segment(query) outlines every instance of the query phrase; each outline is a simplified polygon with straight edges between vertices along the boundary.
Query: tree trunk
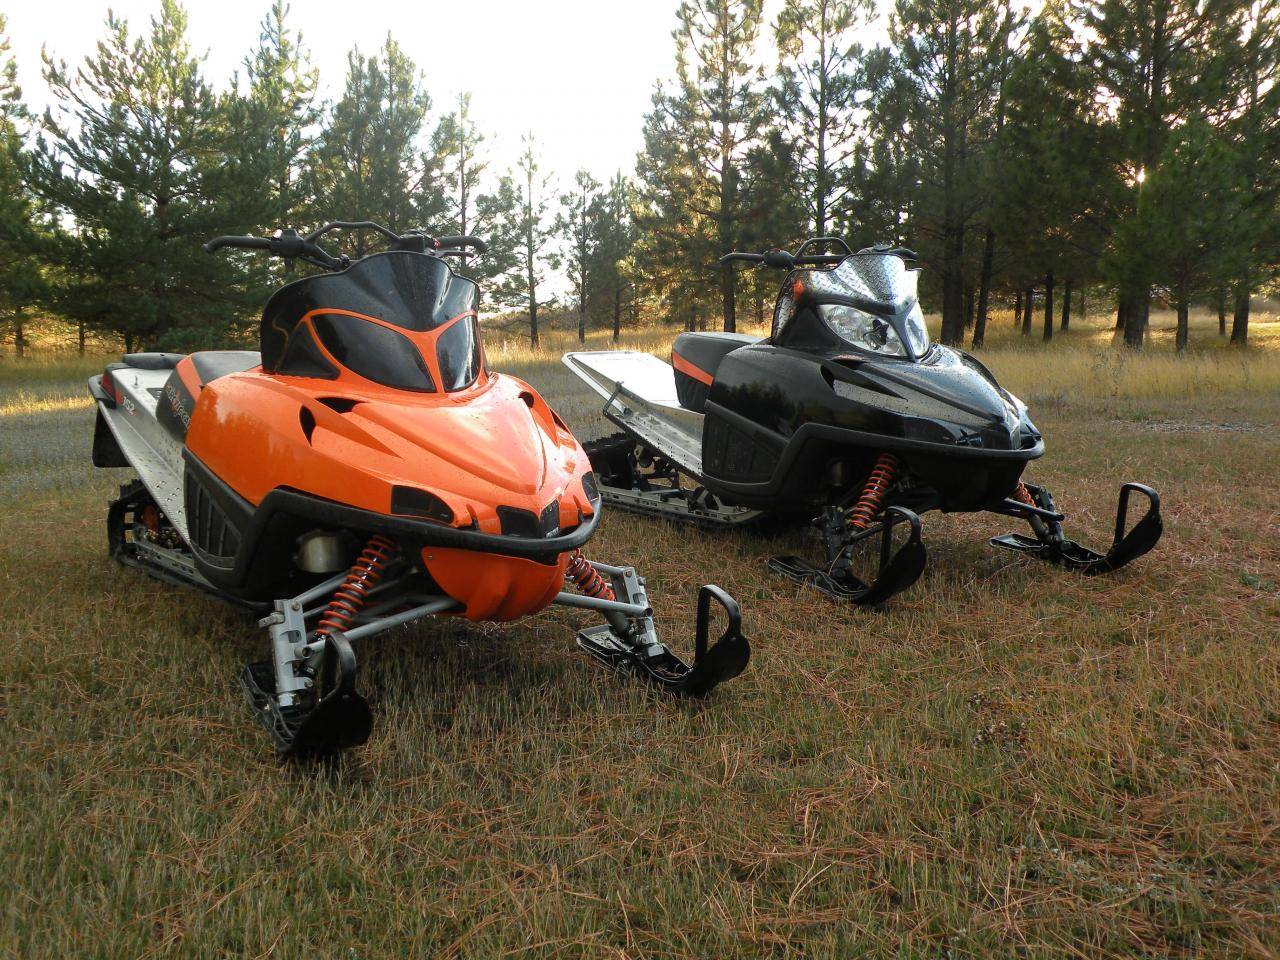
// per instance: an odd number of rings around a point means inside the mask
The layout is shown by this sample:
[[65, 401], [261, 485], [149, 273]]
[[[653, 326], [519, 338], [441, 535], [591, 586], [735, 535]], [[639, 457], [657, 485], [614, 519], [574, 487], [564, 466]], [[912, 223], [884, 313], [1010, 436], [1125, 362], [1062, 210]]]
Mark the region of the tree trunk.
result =
[[1123, 295], [1120, 295], [1117, 300], [1116, 321], [1114, 329], [1121, 332], [1125, 327], [1126, 321], [1125, 319], [1127, 307]]
[[1242, 346], [1247, 345], [1248, 327], [1250, 312], [1250, 291], [1249, 287], [1243, 287], [1236, 293], [1233, 318], [1230, 343]]
[[1052, 270], [1045, 275], [1045, 299], [1044, 308], [1043, 341], [1047, 342], [1052, 340], [1054, 329], [1054, 309], [1053, 305], [1055, 280]]
[[1079, 292], [1079, 308], [1078, 312], [1080, 321], [1083, 322], [1086, 318], [1086, 297], [1087, 287], [1083, 287]]
[[1064, 282], [1063, 291], [1063, 301], [1060, 330], [1064, 332], [1068, 331], [1070, 322], [1072, 302], [1072, 281], [1068, 279]]
[[129, 353], [133, 352], [134, 337], [132, 333], [125, 333], [124, 335], [125, 353]]
[[537, 300], [531, 296], [529, 305], [530, 329], [530, 338], [531, 346], [536, 347], [539, 345], [538, 308]]
[[26, 354], [27, 341], [25, 336], [24, 323], [24, 314], [22, 308], [17, 308], [14, 313], [14, 333], [15, 353], [17, 358], [23, 358]]
[[578, 339], [580, 344], [585, 343], [586, 313], [584, 301], [580, 300], [578, 312]]
[[964, 297], [964, 329], [968, 330], [973, 327], [975, 318], [976, 300], [976, 292], [975, 288], [971, 283], [965, 286]]
[[1019, 326], [1021, 322], [1023, 309], [1023, 294], [1021, 290], [1018, 290], [1015, 295], [1014, 309], [1013, 314], [1013, 321], [1015, 328]]
[[946, 231], [946, 254], [943, 266], [942, 287], [943, 298], [942, 307], [942, 343], [953, 346], [962, 344], [964, 333], [964, 298], [962, 269], [964, 232], [960, 227], [948, 227]]
[[622, 291], [621, 284], [615, 284], [613, 308], [613, 324], [612, 339], [615, 344], [619, 341], [620, 337], [621, 316], [622, 310]]
[[993, 270], [994, 232], [989, 228], [985, 231], [982, 263], [979, 280], [978, 294], [971, 346], [975, 348], [981, 347], [984, 341], [990, 298], [990, 288]]
[[736, 332], [736, 302], [735, 275], [731, 264], [725, 266], [722, 278], [722, 287], [724, 322], [723, 328], [725, 332]]
[[1029, 335], [1031, 330], [1033, 306], [1034, 304], [1034, 289], [1029, 287], [1024, 291], [1023, 298], [1023, 312], [1021, 332], [1023, 336]]
[[1124, 316], [1124, 345], [1132, 349], [1141, 348], [1143, 344], [1147, 317], [1149, 310], [1149, 291], [1138, 294], [1126, 294], [1126, 303]]
[[78, 321], [77, 332], [78, 355], [82, 357], [85, 355], [86, 347], [86, 326], [84, 320], [82, 319]]
[[1176, 307], [1177, 315], [1176, 349], [1180, 352], [1186, 349], [1188, 342], [1189, 310], [1189, 305], [1186, 297], [1179, 297]]

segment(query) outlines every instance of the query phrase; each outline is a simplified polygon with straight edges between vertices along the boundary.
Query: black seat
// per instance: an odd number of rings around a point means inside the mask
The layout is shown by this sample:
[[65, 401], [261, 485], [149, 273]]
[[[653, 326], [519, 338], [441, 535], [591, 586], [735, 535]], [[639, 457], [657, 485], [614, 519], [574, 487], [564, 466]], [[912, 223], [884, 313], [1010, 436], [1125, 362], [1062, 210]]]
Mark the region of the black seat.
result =
[[227, 375], [247, 371], [261, 364], [261, 355], [255, 351], [201, 351], [180, 358], [166, 381], [157, 405], [157, 420], [178, 442], [184, 442], [200, 392], [211, 382]]
[[187, 355], [174, 353], [145, 352], [125, 354], [122, 358], [124, 365], [140, 369], [155, 370], [173, 369]]
[[675, 370], [677, 394], [682, 407], [698, 412], [703, 411], [711, 383], [722, 360], [731, 352], [741, 347], [760, 342], [759, 338], [735, 333], [716, 333], [686, 332], [677, 336], [672, 349], [672, 365]]
[[248, 370], [261, 364], [261, 354], [256, 351], [201, 351], [189, 355], [193, 368], [199, 379], [199, 384], [201, 388], [219, 377]]

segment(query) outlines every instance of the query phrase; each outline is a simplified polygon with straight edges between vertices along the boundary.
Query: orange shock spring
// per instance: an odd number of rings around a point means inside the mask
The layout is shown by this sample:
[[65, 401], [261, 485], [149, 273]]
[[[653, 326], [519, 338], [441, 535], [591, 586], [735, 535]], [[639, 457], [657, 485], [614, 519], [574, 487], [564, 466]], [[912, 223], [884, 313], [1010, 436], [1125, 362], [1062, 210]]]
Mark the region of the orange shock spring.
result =
[[351, 625], [359, 611], [365, 605], [369, 594], [381, 581], [385, 568], [394, 555], [395, 547], [391, 541], [380, 535], [374, 535], [350, 569], [344, 582], [338, 587], [320, 620], [316, 631], [318, 635], [344, 631]]
[[590, 563], [579, 548], [575, 550], [569, 562], [565, 575], [566, 580], [572, 581], [583, 594], [597, 599], [616, 600], [615, 592], [609, 583]]
[[857, 502], [851, 511], [848, 522], [849, 526], [856, 529], [866, 529], [883, 506], [889, 488], [898, 472], [899, 463], [896, 457], [889, 453], [882, 453], [878, 458], [870, 473]]
[[1014, 494], [1014, 498], [1023, 503], [1030, 506], [1037, 506], [1025, 483], [1020, 480]]

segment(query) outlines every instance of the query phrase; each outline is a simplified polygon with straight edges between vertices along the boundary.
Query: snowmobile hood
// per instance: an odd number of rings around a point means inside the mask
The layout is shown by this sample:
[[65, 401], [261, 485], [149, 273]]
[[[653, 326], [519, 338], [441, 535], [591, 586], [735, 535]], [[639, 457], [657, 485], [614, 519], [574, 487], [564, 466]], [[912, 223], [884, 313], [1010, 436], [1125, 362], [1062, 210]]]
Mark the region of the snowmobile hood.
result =
[[333, 386], [316, 379], [251, 372], [222, 377], [202, 390], [187, 438], [188, 449], [236, 493], [254, 506], [274, 489], [288, 489], [381, 514], [421, 517], [454, 526], [490, 533], [543, 536], [575, 526], [595, 511], [596, 498], [586, 455], [562, 421], [528, 385], [508, 375], [491, 375], [461, 394], [414, 395], [381, 388], [345, 389], [336, 397]]
[[[974, 358], [946, 347], [936, 346], [922, 360], [915, 362], [870, 359], [863, 355], [838, 355], [830, 368], [836, 394], [939, 425], [946, 425], [955, 433], [949, 442], [995, 449], [1017, 449], [1039, 442], [1039, 433], [1027, 417], [1024, 403], [998, 385], [991, 373]], [[845, 383], [865, 388], [851, 394]]]

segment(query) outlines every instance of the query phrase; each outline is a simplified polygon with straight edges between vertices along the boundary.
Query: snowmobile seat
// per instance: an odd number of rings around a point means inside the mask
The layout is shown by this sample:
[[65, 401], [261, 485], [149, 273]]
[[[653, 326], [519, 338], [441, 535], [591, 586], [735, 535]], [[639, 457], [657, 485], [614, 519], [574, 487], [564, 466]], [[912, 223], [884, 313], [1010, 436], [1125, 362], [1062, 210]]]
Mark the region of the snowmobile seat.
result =
[[260, 365], [261, 357], [257, 351], [201, 351], [180, 358], [166, 382], [157, 406], [157, 420], [176, 441], [184, 442], [199, 395], [204, 387], [215, 380], [233, 373], [244, 372]]
[[677, 336], [672, 349], [672, 365], [675, 371], [675, 378], [678, 398], [682, 407], [697, 412], [703, 412], [709, 390], [719, 365], [725, 356], [740, 347], [760, 342], [760, 338], [734, 333], [716, 333], [686, 332]]
[[126, 354], [122, 357], [123, 365], [137, 369], [158, 370], [173, 369], [187, 355], [175, 353], [144, 352]]

